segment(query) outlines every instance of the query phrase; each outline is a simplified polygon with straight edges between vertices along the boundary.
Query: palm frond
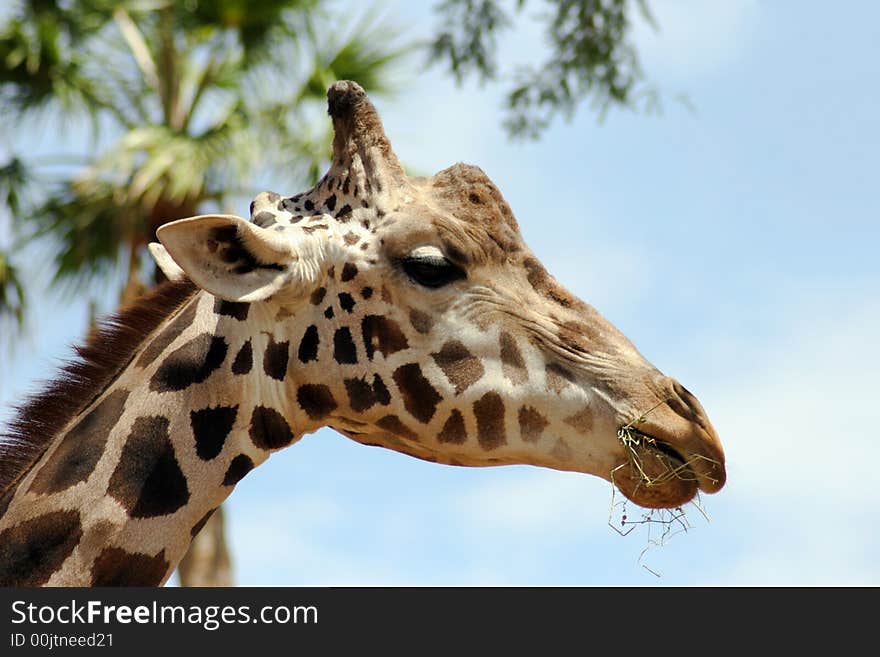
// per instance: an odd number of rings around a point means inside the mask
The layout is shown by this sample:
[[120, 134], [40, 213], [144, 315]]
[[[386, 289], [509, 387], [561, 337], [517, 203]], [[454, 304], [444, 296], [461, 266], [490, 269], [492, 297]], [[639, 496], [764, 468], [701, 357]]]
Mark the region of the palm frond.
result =
[[[160, 223], [193, 214], [204, 204], [224, 205], [225, 199], [253, 190], [256, 179], [281, 178], [285, 188], [316, 180], [329, 158], [331, 134], [323, 116], [326, 88], [337, 79], [354, 78], [372, 93], [388, 91], [390, 71], [408, 48], [396, 45], [396, 32], [374, 19], [351, 22], [348, 29], [338, 30], [338, 19], [319, 0], [269, 0], [260, 3], [238, 0], [175, 2], [168, 0], [36, 0], [13, 13], [0, 30], [8, 38], [0, 41], [0, 107], [26, 116], [39, 106], [54, 104], [71, 111], [78, 104], [95, 120], [109, 115], [118, 134], [103, 146], [101, 154], [54, 186], [39, 185], [40, 193], [18, 223], [24, 236], [52, 244], [55, 280], [84, 284], [126, 268], [118, 266], [151, 239]], [[0, 171], [0, 190], [9, 208], [19, 215], [25, 163], [13, 160]]]
[[22, 159], [14, 155], [9, 161], [4, 164], [0, 165], [0, 199], [8, 209], [14, 220], [22, 211], [29, 194], [32, 175], [29, 169]]
[[0, 249], [0, 325], [11, 322], [14, 329], [20, 329], [24, 322], [27, 303], [24, 288], [19, 271], [10, 261], [9, 255]]
[[344, 29], [336, 31], [322, 30], [322, 34], [340, 34], [344, 36], [335, 38], [324, 36], [313, 44], [315, 53], [312, 68], [298, 100], [315, 100], [323, 102], [328, 86], [338, 80], [348, 79], [356, 81], [373, 94], [391, 93], [394, 88], [392, 82], [392, 66], [398, 64], [401, 59], [414, 51], [414, 44], [401, 42], [399, 28], [376, 19], [374, 12], [370, 11]]
[[28, 218], [31, 223], [32, 238], [48, 238], [54, 255], [54, 282], [71, 281], [78, 285], [87, 285], [96, 278], [111, 271], [120, 259], [122, 247], [132, 235], [138, 232], [144, 222], [144, 218], [137, 208], [127, 204], [118, 196], [119, 186], [105, 181], [73, 181], [63, 186], [61, 190], [49, 196]]

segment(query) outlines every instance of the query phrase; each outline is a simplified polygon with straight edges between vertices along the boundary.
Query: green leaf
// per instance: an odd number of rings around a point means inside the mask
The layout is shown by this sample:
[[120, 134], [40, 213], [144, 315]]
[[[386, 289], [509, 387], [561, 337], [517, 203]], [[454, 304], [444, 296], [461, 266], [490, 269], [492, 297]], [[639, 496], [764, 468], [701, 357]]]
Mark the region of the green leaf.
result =
[[16, 329], [20, 329], [24, 322], [26, 306], [26, 297], [19, 271], [10, 261], [8, 254], [0, 249], [0, 323], [12, 321]]
[[22, 207], [31, 183], [31, 174], [26, 165], [19, 157], [15, 156], [0, 167], [0, 196], [12, 215], [13, 221], [22, 211]]
[[[650, 109], [657, 96], [646, 84], [632, 40], [632, 15], [636, 12], [657, 28], [645, 0], [548, 0], [544, 3], [547, 11], [537, 17], [544, 25], [550, 52], [546, 60], [521, 69], [509, 76], [499, 72], [496, 61], [497, 38], [512, 22], [496, 0], [445, 0], [436, 8], [442, 24], [431, 46], [430, 57], [432, 62], [446, 65], [459, 83], [469, 76], [476, 76], [483, 82], [501, 78], [514, 80], [506, 98], [508, 115], [504, 123], [510, 135], [519, 138], [538, 138], [559, 114], [569, 120], [581, 104], [589, 102], [601, 119], [609, 109]], [[514, 9], [521, 15], [527, 2], [518, 0]]]

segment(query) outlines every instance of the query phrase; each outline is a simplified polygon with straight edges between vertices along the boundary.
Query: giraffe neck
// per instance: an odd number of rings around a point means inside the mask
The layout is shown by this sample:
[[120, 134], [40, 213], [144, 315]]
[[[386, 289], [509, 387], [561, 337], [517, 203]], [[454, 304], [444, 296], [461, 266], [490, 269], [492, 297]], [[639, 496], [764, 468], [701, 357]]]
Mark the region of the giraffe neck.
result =
[[166, 580], [207, 518], [250, 470], [265, 461], [271, 452], [295, 442], [304, 431], [287, 423], [293, 415], [288, 402], [288, 343], [274, 335], [268, 304], [232, 304], [219, 301], [206, 292], [195, 293], [128, 354], [128, 361], [109, 382], [46, 443], [45, 451], [0, 497], [0, 584], [25, 585], [158, 585]]

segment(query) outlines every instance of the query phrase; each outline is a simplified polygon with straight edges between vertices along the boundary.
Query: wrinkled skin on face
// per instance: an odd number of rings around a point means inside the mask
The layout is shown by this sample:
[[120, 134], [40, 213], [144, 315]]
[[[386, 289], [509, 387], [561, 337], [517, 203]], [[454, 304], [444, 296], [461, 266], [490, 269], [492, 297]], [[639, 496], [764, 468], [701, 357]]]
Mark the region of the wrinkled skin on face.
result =
[[[439, 463], [469, 466], [528, 464], [592, 474], [611, 480], [631, 500], [646, 507], [675, 507], [691, 499], [698, 491], [715, 492], [725, 484], [724, 457], [720, 441], [698, 400], [682, 386], [653, 367], [619, 331], [590, 306], [563, 289], [523, 242], [516, 220], [500, 192], [480, 169], [459, 163], [429, 178], [408, 178], [392, 150], [375, 110], [358, 85], [341, 81], [327, 95], [336, 133], [332, 166], [315, 189], [289, 197], [266, 191], [251, 205], [251, 220], [211, 214], [163, 226], [152, 252], [174, 276], [184, 272], [199, 286], [226, 301], [252, 303], [253, 330], [271, 333], [273, 343], [289, 342], [294, 363], [286, 382], [286, 415], [305, 432], [327, 425], [362, 443], [380, 446]], [[621, 437], [620, 427], [631, 428], [638, 440], [636, 448]]]

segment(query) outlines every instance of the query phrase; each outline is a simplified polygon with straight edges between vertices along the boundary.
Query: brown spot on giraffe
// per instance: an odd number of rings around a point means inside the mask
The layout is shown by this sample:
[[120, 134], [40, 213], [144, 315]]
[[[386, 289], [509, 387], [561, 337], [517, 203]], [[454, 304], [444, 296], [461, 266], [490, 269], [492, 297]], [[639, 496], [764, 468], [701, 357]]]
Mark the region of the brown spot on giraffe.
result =
[[541, 263], [535, 258], [530, 256], [523, 259], [522, 263], [527, 273], [527, 279], [529, 283], [536, 292], [562, 307], [568, 309], [582, 309], [585, 305], [584, 303], [572, 295], [559, 284], [554, 277], [549, 274]]
[[436, 407], [442, 398], [424, 375], [418, 363], [410, 363], [397, 368], [393, 374], [393, 378], [402, 395], [405, 408], [413, 417], [425, 424], [429, 422], [435, 413]]
[[442, 443], [461, 444], [465, 443], [467, 439], [467, 435], [463, 416], [459, 410], [453, 409], [437, 436], [438, 442]]
[[277, 410], [264, 406], [256, 406], [252, 414], [249, 429], [249, 434], [254, 445], [262, 449], [272, 450], [287, 446], [293, 441], [294, 436], [285, 418]]
[[192, 300], [186, 307], [170, 324], [168, 328], [157, 336], [148, 344], [141, 354], [137, 361], [137, 367], [145, 367], [157, 359], [184, 330], [191, 325], [198, 309], [198, 303]]
[[556, 363], [550, 363], [546, 364], [545, 371], [547, 387], [554, 392], [559, 393], [568, 385], [572, 382], [573, 376], [570, 370]]
[[502, 370], [505, 377], [515, 385], [524, 384], [528, 379], [528, 375], [525, 362], [514, 338], [506, 331], [500, 332], [500, 356], [502, 364]]
[[5, 514], [12, 499], [16, 491], [15, 487], [11, 487], [4, 492], [0, 492], [0, 518]]
[[218, 406], [210, 407], [190, 412], [190, 421], [195, 443], [197, 456], [203, 460], [211, 460], [218, 456], [222, 450], [235, 422], [238, 406]]
[[362, 320], [361, 324], [363, 341], [368, 360], [373, 360], [375, 352], [379, 352], [385, 357], [409, 347], [407, 339], [400, 327], [395, 321], [382, 316], [372, 315], [367, 315]]
[[424, 335], [429, 333], [433, 325], [433, 321], [428, 314], [414, 308], [410, 310], [409, 315], [410, 323], [417, 332]]
[[154, 556], [137, 552], [133, 553], [117, 547], [107, 547], [99, 554], [92, 567], [92, 586], [123, 586], [128, 587], [143, 586], [159, 586], [170, 568], [170, 563], [165, 559], [164, 549]]
[[594, 419], [594, 412], [588, 405], [582, 409], [569, 417], [565, 418], [565, 423], [574, 428], [581, 433], [585, 435], [592, 431]]
[[489, 451], [507, 443], [505, 428], [504, 416], [505, 408], [504, 403], [500, 395], [494, 392], [487, 392], [478, 400], [474, 402], [473, 409], [477, 424], [477, 438], [480, 445], [483, 449]]
[[257, 214], [253, 216], [253, 222], [263, 228], [269, 228], [276, 224], [276, 217], [273, 213], [264, 211]]
[[227, 486], [234, 486], [250, 472], [255, 466], [251, 458], [244, 454], [238, 454], [230, 463], [223, 479], [222, 485]]
[[35, 586], [45, 584], [56, 570], [58, 570], [82, 538], [82, 528], [78, 511], [53, 511], [28, 520], [0, 532], [0, 586], [10, 587]]
[[243, 375], [247, 374], [251, 371], [253, 364], [253, 356], [251, 340], [249, 338], [242, 346], [235, 357], [231, 368], [233, 373], [237, 375]]
[[570, 321], [560, 322], [558, 333], [559, 338], [563, 345], [573, 352], [580, 353], [589, 353], [591, 344], [596, 344], [601, 337], [595, 329], [585, 322]]
[[222, 336], [202, 333], [189, 341], [166, 357], [151, 379], [150, 388], [157, 392], [170, 392], [182, 390], [196, 383], [202, 383], [216, 370], [222, 365], [227, 353], [227, 343]]
[[358, 362], [356, 347], [352, 337], [351, 330], [347, 327], [341, 327], [334, 332], [334, 358], [337, 363], [342, 364], [355, 364]]
[[388, 415], [377, 421], [376, 425], [394, 435], [413, 441], [418, 441], [418, 435], [408, 427], [395, 415]]
[[287, 373], [289, 357], [289, 341], [284, 341], [276, 342], [274, 336], [270, 336], [268, 344], [264, 353], [263, 364], [263, 368], [266, 375], [276, 380], [281, 381], [286, 377]]
[[299, 387], [297, 394], [297, 400], [300, 406], [312, 420], [321, 420], [325, 418], [337, 408], [337, 404], [329, 387], [322, 384], [306, 384]]
[[563, 462], [571, 460], [572, 456], [572, 451], [569, 445], [562, 439], [558, 438], [551, 452], [552, 456]]
[[180, 468], [169, 434], [169, 418], [158, 416], [136, 418], [123, 449], [119, 462], [110, 479], [108, 493], [118, 501], [133, 518], [148, 518], [174, 513], [188, 502], [190, 495], [186, 478]]
[[524, 406], [519, 409], [518, 416], [518, 421], [520, 429], [520, 434], [523, 441], [531, 443], [537, 442], [541, 438], [543, 431], [549, 424], [548, 420], [539, 412], [535, 408]]
[[379, 375], [375, 373], [372, 384], [361, 378], [345, 379], [344, 383], [352, 410], [359, 412], [367, 410], [376, 404], [387, 405], [390, 403], [390, 393]]
[[346, 262], [343, 267], [342, 272], [340, 277], [340, 281], [344, 282], [348, 282], [356, 277], [358, 273], [358, 269], [356, 265], [350, 262]]
[[351, 314], [356, 304], [356, 303], [352, 295], [346, 292], [338, 293], [338, 299], [340, 306], [346, 313]]
[[476, 357], [460, 342], [456, 340], [452, 340], [445, 343], [439, 352], [431, 353], [432, 357], [450, 382], [455, 388], [456, 394], [460, 394], [480, 379], [484, 373], [484, 368], [480, 360]]
[[318, 350], [320, 343], [320, 335], [317, 326], [312, 323], [305, 331], [298, 347], [298, 360], [303, 363], [318, 360]]
[[249, 303], [242, 303], [230, 302], [219, 298], [215, 300], [214, 311], [217, 314], [230, 317], [240, 321], [243, 321], [247, 319], [250, 307]]
[[43, 467], [39, 470], [30, 487], [29, 492], [37, 494], [49, 494], [59, 492], [86, 480], [94, 469], [105, 450], [109, 434], [121, 417], [129, 392], [123, 388], [110, 393], [69, 431], [62, 437], [59, 445]]
[[217, 509], [212, 507], [198, 522], [191, 528], [190, 533], [191, 537], [195, 537], [204, 527], [205, 525]]

